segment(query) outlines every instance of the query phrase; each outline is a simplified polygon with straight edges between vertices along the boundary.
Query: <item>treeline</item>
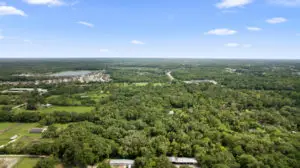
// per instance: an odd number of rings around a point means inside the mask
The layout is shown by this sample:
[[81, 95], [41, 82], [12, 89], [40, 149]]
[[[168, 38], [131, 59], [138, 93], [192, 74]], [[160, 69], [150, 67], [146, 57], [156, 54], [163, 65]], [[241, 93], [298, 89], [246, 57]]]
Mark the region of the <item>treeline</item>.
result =
[[10, 109], [2, 108], [0, 111], [0, 122], [14, 122], [29, 123], [33, 123], [38, 122], [43, 125], [50, 125], [56, 123], [65, 123], [74, 122], [87, 121], [94, 122], [100, 119], [97, 116], [91, 112], [86, 112], [78, 113], [74, 112], [54, 111], [50, 113], [41, 113], [37, 111], [33, 112], [29, 112], [23, 111], [25, 112], [20, 112], [10, 111]]
[[275, 90], [300, 91], [300, 81], [296, 72], [300, 72], [300, 67], [299, 63], [292, 64], [276, 63], [268, 63], [264, 65], [254, 64], [249, 64], [247, 65], [223, 65], [225, 64], [216, 65], [212, 64], [204, 66], [202, 65], [191, 65], [176, 69], [172, 73], [175, 79], [182, 80], [195, 80], [202, 79], [215, 80], [220, 84], [230, 88], [236, 89], [271, 90]]
[[203, 84], [190, 84], [174, 83], [170, 85], [157, 86], [150, 84], [144, 87], [129, 86], [119, 88], [109, 84], [105, 87], [111, 96], [100, 100], [96, 107], [96, 112], [79, 114], [62, 112], [46, 113], [16, 113], [8, 111], [0, 113], [1, 119], [8, 121], [33, 122], [38, 121], [43, 124], [50, 125], [54, 123], [82, 122], [70, 124], [66, 129], [61, 129], [50, 126], [48, 130], [43, 133], [43, 141], [29, 145], [24, 148], [17, 147], [19, 142], [1, 149], [3, 153], [23, 153], [53, 155], [61, 160], [66, 164], [75, 165], [93, 165], [108, 158], [126, 158], [136, 159], [137, 167], [146, 168], [155, 168], [159, 163], [163, 165], [165, 156], [192, 157], [197, 158], [199, 165], [204, 168], [219, 167], [284, 167], [298, 168], [300, 164], [300, 113], [298, 97], [298, 92], [291, 91], [235, 90], [217, 85]]
[[138, 82], [168, 82], [169, 80], [165, 73], [165, 71], [160, 69], [152, 70], [140, 68], [130, 69], [121, 68], [119, 69], [111, 69], [107, 72], [112, 75], [111, 76], [114, 82], [127, 82], [131, 83]]

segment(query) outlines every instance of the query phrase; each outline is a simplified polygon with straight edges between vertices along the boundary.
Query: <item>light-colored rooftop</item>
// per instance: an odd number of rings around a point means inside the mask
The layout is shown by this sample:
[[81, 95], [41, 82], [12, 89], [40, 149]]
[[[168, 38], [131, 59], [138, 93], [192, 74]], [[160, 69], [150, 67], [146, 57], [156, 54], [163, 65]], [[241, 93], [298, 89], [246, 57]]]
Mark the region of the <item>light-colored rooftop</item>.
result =
[[[28, 92], [32, 92], [36, 89], [32, 88], [11, 88], [11, 89], [3, 91], [1, 92], [4, 93], [15, 93]], [[37, 88], [37, 91], [41, 93], [45, 93], [49, 91], [46, 89]]]
[[197, 160], [194, 158], [179, 157], [168, 157], [169, 161], [173, 163], [183, 164], [184, 163], [193, 164], [197, 164]]
[[134, 160], [122, 159], [111, 159], [110, 162], [111, 165], [118, 165], [122, 164], [129, 165], [133, 165], [134, 164]]

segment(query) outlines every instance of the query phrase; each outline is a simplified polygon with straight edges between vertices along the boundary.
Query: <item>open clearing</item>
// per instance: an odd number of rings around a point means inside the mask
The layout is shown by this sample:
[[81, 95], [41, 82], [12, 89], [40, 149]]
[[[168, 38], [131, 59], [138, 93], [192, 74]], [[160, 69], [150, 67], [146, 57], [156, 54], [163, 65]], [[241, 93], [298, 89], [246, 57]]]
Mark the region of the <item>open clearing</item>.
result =
[[15, 123], [3, 122], [1, 123], [0, 124], [0, 134], [10, 127], [14, 125], [15, 125]]
[[95, 108], [90, 106], [52, 106], [48, 108], [41, 108], [35, 111], [33, 110], [26, 110], [23, 108], [19, 108], [15, 110], [22, 112], [23, 111], [30, 112], [34, 112], [49, 113], [57, 111], [71, 112], [80, 113], [92, 112]]
[[94, 107], [86, 106], [53, 106], [49, 108], [44, 108], [37, 111], [48, 113], [56, 111], [60, 111], [71, 112], [81, 113], [90, 112], [94, 110]]
[[31, 128], [35, 128], [40, 126], [36, 123], [0, 123], [0, 127], [2, 131], [0, 134], [0, 146], [6, 144], [11, 140], [9, 139], [15, 135], [18, 135], [18, 139], [27, 140], [31, 140], [40, 139], [41, 135], [42, 134], [30, 134], [29, 131]]
[[21, 158], [19, 162], [13, 167], [16, 168], [33, 168], [37, 163], [40, 159], [41, 158]]

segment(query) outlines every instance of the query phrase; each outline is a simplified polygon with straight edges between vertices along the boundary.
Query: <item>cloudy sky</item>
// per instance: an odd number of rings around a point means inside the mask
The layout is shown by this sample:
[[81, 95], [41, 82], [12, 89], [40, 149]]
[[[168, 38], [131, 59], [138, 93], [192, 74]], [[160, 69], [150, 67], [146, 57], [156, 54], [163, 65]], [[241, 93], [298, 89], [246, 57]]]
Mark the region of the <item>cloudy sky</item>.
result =
[[244, 59], [248, 58], [259, 59], [300, 59], [300, 0], [0, 0], [0, 58], [13, 58], [17, 57], [26, 58], [32, 57], [37, 58], [60, 57], [137, 57], [141, 58], [150, 57], [177, 58], [239, 58]]

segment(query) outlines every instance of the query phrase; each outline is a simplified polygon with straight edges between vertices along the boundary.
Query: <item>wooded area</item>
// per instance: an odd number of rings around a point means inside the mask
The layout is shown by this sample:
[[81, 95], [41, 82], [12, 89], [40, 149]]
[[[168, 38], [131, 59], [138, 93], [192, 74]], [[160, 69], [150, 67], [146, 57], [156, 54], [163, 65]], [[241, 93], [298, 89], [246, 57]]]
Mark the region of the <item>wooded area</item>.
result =
[[[270, 62], [266, 63], [252, 62], [248, 63], [233, 61], [194, 63], [180, 63], [173, 60], [168, 63], [150, 60], [150, 63], [128, 60], [124, 62], [114, 60], [105, 67], [114, 67], [107, 72], [112, 75], [113, 81], [108, 83], [93, 83], [84, 85], [75, 83], [37, 86], [50, 90], [47, 94], [40, 95], [34, 92], [20, 95], [12, 94], [0, 94], [0, 117], [0, 122], [38, 123], [49, 128], [42, 135], [41, 140], [24, 145], [24, 142], [19, 141], [0, 149], [1, 154], [21, 154], [46, 155], [51, 157], [40, 161], [36, 167], [44, 167], [61, 162], [67, 165], [79, 166], [94, 165], [100, 163], [98, 167], [108, 167], [106, 159], [113, 158], [134, 159], [136, 168], [164, 168], [173, 167], [166, 157], [171, 156], [196, 158], [199, 166], [203, 168], [248, 167], [254, 168], [263, 167], [278, 168], [288, 167], [295, 168], [300, 167], [300, 76], [295, 72], [300, 72], [300, 63], [290, 62]], [[84, 106], [93, 107], [91, 111], [76, 112], [60, 110], [55, 110], [55, 106], [76, 107]], [[218, 81], [216, 85], [209, 83], [187, 84], [182, 81], [205, 79]], [[51, 112], [43, 110], [39, 105], [49, 103], [54, 106]], [[164, 73], [169, 69], [176, 80], [170, 82]], [[27, 108], [13, 109], [14, 106], [25, 102]], [[69, 124], [64, 128], [59, 127], [54, 124]], [[138, 73], [143, 76], [145, 71], [144, 79], [133, 74]], [[140, 86], [136, 82], [148, 82]], [[7, 89], [4, 84], [1, 89]]]

